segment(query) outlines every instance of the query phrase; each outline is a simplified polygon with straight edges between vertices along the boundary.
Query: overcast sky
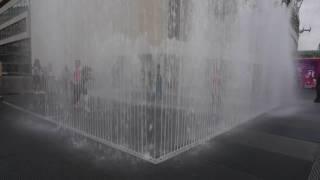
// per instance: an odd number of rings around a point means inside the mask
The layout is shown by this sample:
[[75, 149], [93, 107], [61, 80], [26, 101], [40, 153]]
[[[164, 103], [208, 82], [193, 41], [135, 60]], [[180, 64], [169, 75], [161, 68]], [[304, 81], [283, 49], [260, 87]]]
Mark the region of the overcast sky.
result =
[[300, 15], [301, 21], [301, 29], [304, 25], [307, 28], [312, 27], [312, 31], [311, 33], [305, 32], [305, 33], [301, 35], [300, 40], [299, 49], [302, 50], [316, 50], [320, 42], [320, 0], [303, 0], [305, 1], [301, 9]]

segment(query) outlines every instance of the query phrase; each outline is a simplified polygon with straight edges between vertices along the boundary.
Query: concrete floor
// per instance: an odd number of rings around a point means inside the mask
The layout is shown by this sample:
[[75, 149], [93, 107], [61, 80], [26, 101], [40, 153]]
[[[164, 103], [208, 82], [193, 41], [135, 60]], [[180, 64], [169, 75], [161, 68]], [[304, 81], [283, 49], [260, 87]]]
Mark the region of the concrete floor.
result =
[[57, 127], [46, 123], [39, 119], [34, 118], [3, 105], [0, 108], [0, 140], [1, 144], [0, 153], [0, 178], [9, 179], [55, 179], [59, 180], [66, 179], [148, 179], [216, 179], [220, 180], [241, 179], [300, 180], [308, 179], [313, 163], [320, 153], [320, 106], [307, 100], [296, 105], [273, 111], [255, 119], [241, 126], [219, 136], [207, 143], [193, 149], [159, 165], [153, 165], [108, 147], [98, 145]]

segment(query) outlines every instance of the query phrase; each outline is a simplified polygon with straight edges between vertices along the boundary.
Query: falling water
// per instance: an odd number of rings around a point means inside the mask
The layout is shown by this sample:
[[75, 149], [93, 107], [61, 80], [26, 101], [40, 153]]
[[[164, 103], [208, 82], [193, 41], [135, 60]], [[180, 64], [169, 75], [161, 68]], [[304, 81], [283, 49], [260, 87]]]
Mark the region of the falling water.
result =
[[[292, 49], [289, 18], [290, 10], [281, 5], [280, 0], [119, 0], [53, 0], [31, 0], [31, 18], [33, 59], [39, 58], [42, 66], [52, 66], [52, 73], [45, 78], [44, 95], [37, 105], [31, 106], [38, 112], [64, 126], [96, 140], [153, 162], [163, 161], [241, 123], [281, 105], [294, 97], [294, 73], [291, 55]], [[78, 89], [74, 85], [73, 75], [75, 60], [80, 60], [83, 68], [88, 66], [90, 77]], [[79, 100], [75, 100], [76, 91], [81, 91]], [[69, 71], [64, 70], [67, 66]]]

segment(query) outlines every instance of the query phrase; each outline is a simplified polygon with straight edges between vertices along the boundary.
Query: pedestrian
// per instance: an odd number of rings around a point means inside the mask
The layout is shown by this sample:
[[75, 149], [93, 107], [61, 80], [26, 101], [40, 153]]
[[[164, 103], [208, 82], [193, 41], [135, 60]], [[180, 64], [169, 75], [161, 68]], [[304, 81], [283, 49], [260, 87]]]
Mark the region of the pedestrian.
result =
[[42, 68], [40, 64], [40, 60], [39, 59], [35, 59], [32, 69], [32, 73], [33, 87], [33, 91], [34, 89], [35, 93], [38, 93], [41, 89], [41, 78], [43, 74], [43, 72]]
[[316, 91], [317, 97], [316, 95], [315, 103], [320, 103], [320, 72], [317, 77], [316, 87]]
[[73, 75], [73, 82], [72, 80], [73, 88], [73, 102], [75, 106], [78, 106], [79, 104], [80, 99], [81, 95], [81, 87], [82, 79], [81, 75], [82, 73], [81, 62], [80, 60], [76, 60], [75, 63], [75, 69]]
[[88, 112], [90, 112], [89, 103], [89, 98], [88, 91], [89, 81], [92, 80], [92, 69], [88, 66], [86, 64], [81, 71], [81, 89], [80, 96], [83, 95], [84, 105], [85, 110]]
[[61, 92], [63, 95], [64, 93], [67, 98], [68, 100], [70, 96], [70, 83], [72, 79], [71, 77], [72, 77], [71, 73], [67, 65], [65, 65], [64, 70], [63, 68], [61, 79], [62, 83]]
[[158, 103], [161, 99], [162, 95], [162, 79], [160, 65], [159, 63], [157, 66], [156, 82], [156, 100]]
[[46, 92], [49, 93], [55, 93], [57, 92], [56, 81], [55, 75], [53, 69], [53, 65], [49, 62], [47, 66], [45, 79], [46, 79]]
[[66, 65], [62, 73], [62, 79], [63, 87], [63, 91], [67, 93], [69, 92], [69, 88], [71, 77], [70, 79], [71, 75], [71, 74], [67, 65]]
[[35, 59], [32, 68], [32, 80], [33, 90], [35, 94], [35, 96], [33, 96], [31, 104], [33, 108], [34, 111], [40, 114], [45, 114], [45, 105], [46, 105], [45, 101], [45, 97], [43, 93], [44, 87], [44, 82], [43, 84], [44, 76], [44, 72], [45, 72], [40, 63], [40, 61], [39, 59]]

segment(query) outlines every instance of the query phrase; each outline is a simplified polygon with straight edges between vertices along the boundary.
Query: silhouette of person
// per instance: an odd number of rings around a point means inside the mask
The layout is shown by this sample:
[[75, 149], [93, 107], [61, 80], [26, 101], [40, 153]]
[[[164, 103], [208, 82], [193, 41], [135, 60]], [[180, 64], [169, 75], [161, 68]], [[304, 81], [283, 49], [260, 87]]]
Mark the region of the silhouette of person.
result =
[[162, 79], [160, 69], [160, 64], [158, 64], [157, 67], [156, 83], [156, 97], [157, 101], [161, 100], [162, 94]]
[[33, 90], [34, 88], [35, 92], [37, 92], [41, 90], [41, 76], [43, 75], [43, 71], [41, 65], [40, 66], [40, 61], [39, 59], [35, 59], [32, 69], [33, 85]]
[[316, 87], [316, 91], [317, 97], [316, 95], [315, 103], [320, 103], [320, 74], [318, 74], [317, 79]]
[[80, 60], [76, 60], [75, 63], [75, 69], [73, 75], [73, 86], [74, 96], [73, 100], [75, 105], [78, 105], [80, 99], [81, 93], [81, 84], [82, 76], [81, 78], [82, 71], [81, 62]]

